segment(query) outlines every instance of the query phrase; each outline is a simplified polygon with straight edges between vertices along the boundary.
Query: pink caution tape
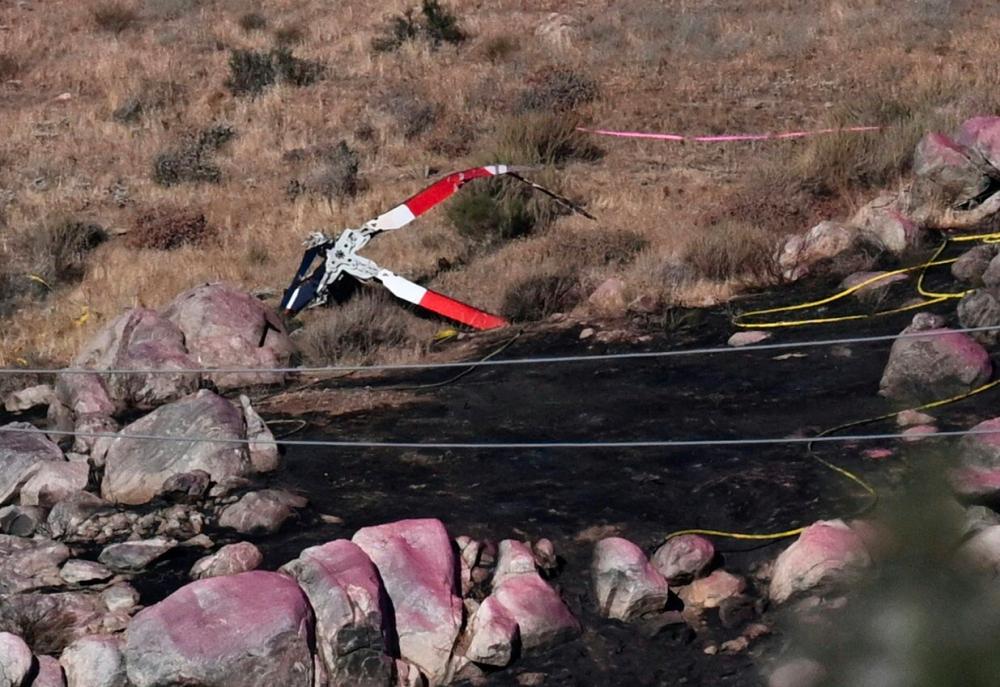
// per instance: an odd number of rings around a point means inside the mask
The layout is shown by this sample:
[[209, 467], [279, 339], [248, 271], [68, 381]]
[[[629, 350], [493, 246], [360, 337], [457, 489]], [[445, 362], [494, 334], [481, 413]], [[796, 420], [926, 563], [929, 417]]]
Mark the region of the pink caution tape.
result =
[[806, 131], [793, 131], [776, 133], [715, 135], [690, 136], [670, 133], [657, 133], [595, 129], [577, 127], [578, 131], [599, 135], [626, 138], [648, 139], [674, 141], [715, 142], [753, 141], [796, 139], [819, 135], [839, 133], [852, 133], [878, 131], [883, 127], [875, 126], [858, 126], [845, 128], [834, 128]]

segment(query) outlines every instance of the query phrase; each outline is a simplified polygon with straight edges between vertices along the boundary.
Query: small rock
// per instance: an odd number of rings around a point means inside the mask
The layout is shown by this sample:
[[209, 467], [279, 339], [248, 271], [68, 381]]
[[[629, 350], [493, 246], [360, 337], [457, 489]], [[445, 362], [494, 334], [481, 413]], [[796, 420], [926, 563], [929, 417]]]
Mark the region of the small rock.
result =
[[64, 564], [60, 571], [60, 577], [69, 584], [83, 584], [104, 581], [111, 578], [113, 575], [112, 571], [102, 564], [92, 561], [77, 559], [70, 559]]
[[596, 333], [594, 328], [590, 327], [585, 327], [587, 328], [582, 329], [579, 335], [579, 340], [584, 340], [593, 337]]
[[64, 544], [44, 539], [29, 539], [6, 535], [0, 535], [0, 601], [3, 594], [15, 594], [51, 586], [59, 586], [64, 583], [59, 574], [59, 566], [69, 558], [70, 552]]
[[251, 442], [248, 447], [250, 459], [255, 471], [259, 473], [264, 473], [276, 470], [280, 464], [280, 457], [277, 443], [274, 441], [274, 437], [267, 425], [252, 406], [249, 397], [240, 394], [239, 400], [243, 411], [246, 424], [246, 437]]
[[851, 295], [862, 300], [875, 300], [885, 294], [892, 284], [910, 280], [907, 274], [893, 274], [883, 271], [864, 271], [854, 273], [845, 278], [840, 285], [843, 290], [855, 289]]
[[908, 428], [902, 432], [902, 441], [909, 443], [913, 443], [921, 441], [929, 436], [938, 433], [938, 428], [933, 425], [918, 425]]
[[743, 652], [749, 647], [750, 641], [747, 637], [741, 635], [734, 639], [726, 641], [721, 644], [720, 649], [723, 653], [728, 653], [730, 654]]
[[762, 331], [742, 331], [733, 334], [728, 340], [728, 345], [732, 347], [742, 347], [757, 344], [771, 338], [771, 333]]
[[990, 508], [980, 505], [973, 505], [965, 509], [965, 530], [969, 533], [973, 533], [992, 526], [1000, 525], [1000, 514]]
[[513, 540], [502, 540], [499, 545], [497, 562], [493, 577], [493, 587], [499, 585], [503, 580], [516, 575], [536, 573], [535, 558], [533, 553], [525, 542]]
[[652, 559], [652, 564], [666, 579], [670, 584], [675, 585], [685, 584], [704, 573], [711, 564], [715, 557], [715, 548], [710, 540], [699, 535], [681, 535], [670, 539], [661, 546], [655, 553]]
[[156, 560], [177, 546], [177, 541], [158, 537], [153, 539], [125, 542], [111, 545], [105, 548], [99, 556], [99, 561], [117, 572], [139, 572], [143, 570]]
[[[976, 289], [966, 294], [959, 302], [957, 310], [959, 322], [963, 328], [972, 329], [987, 327], [999, 327], [992, 330], [971, 332], [970, 336], [985, 345], [992, 346], [1000, 341], [1000, 299], [995, 288], [989, 289]], [[997, 278], [1000, 281], [1000, 263], [998, 263]]]
[[32, 506], [8, 506], [0, 509], [0, 533], [23, 537], [31, 537], [45, 521], [49, 512], [44, 508]]
[[122, 612], [131, 613], [139, 604], [140, 596], [138, 592], [132, 585], [127, 582], [119, 582], [111, 586], [101, 592], [101, 599], [110, 612], [115, 613]]
[[897, 425], [902, 428], [923, 425], [933, 425], [936, 419], [931, 416], [918, 411], [907, 409], [897, 413], [896, 418]]
[[516, 679], [517, 683], [522, 687], [539, 687], [545, 684], [546, 676], [544, 673], [534, 672], [526, 672], [518, 675]]
[[14, 413], [21, 412], [40, 406], [48, 406], [55, 398], [55, 392], [52, 386], [48, 385], [37, 385], [18, 391], [13, 392], [7, 395], [4, 400], [4, 408], [8, 412]]
[[[295, 512], [287, 496], [292, 496], [288, 493], [270, 489], [245, 494], [240, 500], [224, 509], [219, 517], [219, 526], [234, 529], [241, 534], [276, 533], [286, 521], [294, 516]], [[291, 501], [296, 504], [301, 501]]]
[[25, 682], [33, 664], [33, 656], [29, 647], [19, 636], [5, 632], [0, 632], [0, 687], [21, 687]]
[[770, 589], [770, 598], [777, 603], [784, 602], [797, 593], [812, 590], [823, 585], [850, 583], [857, 580], [872, 563], [871, 557], [860, 536], [841, 520], [817, 522], [807, 528], [794, 543], [779, 555], [775, 563]]
[[678, 593], [682, 601], [687, 605], [695, 608], [706, 609], [719, 607], [726, 599], [741, 594], [746, 589], [746, 581], [742, 578], [720, 569], [703, 578], [696, 579], [690, 584], [680, 588]]
[[598, 286], [596, 290], [588, 297], [588, 303], [596, 313], [606, 316], [618, 317], [624, 315], [627, 307], [626, 288], [624, 281], [616, 277], [611, 277]]
[[258, 548], [249, 542], [239, 542], [224, 546], [216, 553], [198, 560], [193, 566], [190, 572], [191, 579], [201, 579], [224, 575], [231, 575], [255, 569], [259, 567], [263, 560], [263, 556]]
[[818, 687], [826, 677], [828, 671], [819, 663], [811, 659], [799, 658], [785, 662], [773, 670], [768, 679], [768, 687]]
[[951, 273], [957, 280], [977, 287], [983, 285], [983, 276], [990, 264], [992, 259], [998, 254], [995, 245], [980, 245], [972, 248], [961, 255], [951, 266]]
[[174, 474], [164, 481], [160, 493], [163, 498], [188, 503], [194, 503], [203, 499], [208, 491], [211, 481], [209, 473], [203, 470], [192, 470], [192, 471]]
[[563, 602], [558, 593], [537, 574], [537, 572], [509, 575], [498, 585], [494, 585], [492, 595], [496, 601], [515, 621], [519, 627], [522, 647], [525, 652], [548, 649], [579, 634], [582, 627]]
[[214, 547], [214, 543], [211, 538], [204, 534], [199, 534], [181, 542], [179, 546], [190, 548], [197, 548], [210, 549]]
[[65, 102], [69, 101], [73, 99], [73, 95], [68, 92], [64, 92], [55, 97], [53, 100], [59, 102]]
[[64, 462], [62, 451], [42, 433], [5, 432], [4, 429], [21, 430], [36, 430], [34, 426], [28, 423], [12, 423], [0, 427], [0, 507], [15, 500], [22, 485], [31, 475], [31, 469], [40, 462]]
[[597, 543], [591, 568], [592, 579], [601, 616], [628, 622], [647, 612], [662, 610], [666, 604], [669, 594], [667, 581], [650, 563], [644, 553], [633, 543], [621, 538], [609, 538]]
[[65, 672], [68, 687], [127, 687], [127, 680], [122, 648], [121, 638], [107, 635], [96, 635], [82, 638], [75, 641], [64, 650], [59, 660]]
[[491, 596], [486, 598], [471, 617], [468, 633], [470, 640], [464, 654], [466, 658], [477, 663], [498, 667], [503, 667], [509, 664], [519, 647], [520, 639], [519, 627], [516, 621], [499, 602], [496, 597]]
[[547, 573], [555, 572], [558, 567], [558, 560], [553, 543], [548, 538], [541, 538], [533, 543], [531, 547], [534, 557], [536, 567]]

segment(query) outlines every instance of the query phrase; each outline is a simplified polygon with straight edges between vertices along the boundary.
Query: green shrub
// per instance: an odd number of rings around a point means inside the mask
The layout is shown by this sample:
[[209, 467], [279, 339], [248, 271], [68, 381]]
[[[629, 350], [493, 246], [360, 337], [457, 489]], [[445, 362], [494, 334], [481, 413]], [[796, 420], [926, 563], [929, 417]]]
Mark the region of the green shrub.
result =
[[442, 6], [438, 0], [423, 0], [420, 10], [420, 18], [416, 17], [414, 9], [408, 9], [401, 14], [391, 17], [372, 41], [372, 49], [376, 52], [393, 52], [407, 42], [423, 37], [436, 49], [443, 43], [458, 44], [465, 40], [466, 36], [459, 26], [456, 16]]
[[539, 218], [532, 214], [521, 190], [510, 186], [509, 180], [493, 179], [466, 188], [447, 205], [446, 214], [458, 233], [480, 245], [486, 246], [530, 234], [539, 222]]

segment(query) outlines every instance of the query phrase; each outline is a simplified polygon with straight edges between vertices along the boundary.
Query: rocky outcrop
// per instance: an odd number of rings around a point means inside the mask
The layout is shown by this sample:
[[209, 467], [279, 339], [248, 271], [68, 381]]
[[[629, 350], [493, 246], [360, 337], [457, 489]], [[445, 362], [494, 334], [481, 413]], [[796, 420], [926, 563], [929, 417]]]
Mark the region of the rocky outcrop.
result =
[[377, 568], [360, 547], [348, 540], [337, 540], [321, 546], [305, 549], [297, 559], [283, 566], [282, 571], [294, 577], [307, 595], [315, 613], [317, 649], [331, 687], [386, 687], [393, 682], [394, 662], [390, 655], [393, 623], [392, 609]]
[[591, 571], [592, 579], [599, 610], [602, 616], [628, 622], [646, 613], [662, 610], [666, 605], [669, 594], [667, 579], [652, 566], [644, 553], [633, 543], [621, 538], [614, 537], [601, 540], [595, 547]]
[[395, 612], [395, 623], [401, 657], [419, 667], [433, 685], [445, 684], [450, 677], [450, 659], [463, 619], [463, 606], [456, 587], [458, 568], [450, 539], [442, 523], [437, 520], [405, 520], [389, 524], [360, 529], [353, 538], [353, 542], [364, 551], [377, 568]]
[[[188, 354], [202, 367], [253, 368], [270, 368], [287, 367], [294, 351], [294, 346], [287, 334], [281, 321], [271, 309], [249, 294], [225, 283], [214, 283], [197, 287], [179, 295], [164, 309], [163, 316], [175, 325], [183, 334]], [[280, 373], [255, 373], [251, 374], [214, 374], [208, 376], [219, 388], [231, 388], [256, 384], [270, 384], [283, 382], [284, 375]]]
[[128, 630], [125, 651], [128, 678], [135, 687], [170, 687], [180, 684], [211, 685], [215, 687], [313, 687], [313, 661], [310, 649], [312, 618], [308, 600], [295, 582], [287, 576], [269, 572], [254, 571], [232, 576], [211, 578], [190, 583], [162, 601], [136, 614]]
[[[104, 479], [101, 488], [102, 497], [110, 501], [131, 505], [147, 503], [162, 492], [165, 482], [174, 475], [203, 469], [216, 482], [232, 477], [242, 477], [252, 473], [252, 467], [245, 444], [227, 442], [245, 439], [244, 420], [241, 412], [225, 399], [204, 389], [196, 394], [163, 406], [124, 428], [108, 449]], [[206, 437], [221, 440], [196, 442], [168, 441], [150, 442], [127, 439], [128, 434]]]
[[841, 520], [817, 522], [807, 528], [791, 546], [781, 553], [775, 562], [769, 592], [770, 598], [777, 603], [785, 602], [797, 593], [821, 590], [826, 586], [848, 584], [857, 580], [872, 563], [871, 557], [861, 537]]

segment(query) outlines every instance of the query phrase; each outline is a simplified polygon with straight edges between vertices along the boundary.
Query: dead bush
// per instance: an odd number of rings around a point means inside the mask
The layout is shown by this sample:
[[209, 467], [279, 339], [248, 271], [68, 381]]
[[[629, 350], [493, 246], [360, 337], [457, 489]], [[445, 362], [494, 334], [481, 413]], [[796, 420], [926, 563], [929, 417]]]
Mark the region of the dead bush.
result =
[[235, 135], [235, 130], [227, 125], [216, 125], [203, 130], [193, 137], [189, 136], [185, 142], [176, 149], [159, 154], [154, 160], [152, 177], [155, 182], [163, 186], [171, 186], [183, 183], [218, 183], [221, 179], [221, 171], [211, 160], [212, 155]]
[[532, 112], [510, 117], [499, 124], [490, 158], [510, 164], [531, 165], [557, 165], [571, 160], [586, 161], [596, 161], [602, 157], [603, 151], [592, 142], [591, 138], [577, 130], [580, 121], [571, 114], [557, 113]]
[[288, 24], [275, 29], [273, 34], [275, 42], [278, 46], [287, 47], [297, 45], [305, 41], [306, 31], [300, 26], [293, 24]]
[[580, 281], [576, 274], [570, 271], [563, 271], [555, 273], [533, 276], [511, 285], [505, 294], [501, 308], [501, 315], [513, 322], [523, 322], [540, 321], [556, 313], [569, 311], [579, 303], [583, 297]]
[[122, 2], [105, 2], [98, 5], [91, 10], [91, 16], [98, 29], [117, 35], [132, 27], [138, 22], [139, 16], [134, 8]]
[[267, 28], [268, 23], [266, 17], [259, 13], [255, 12], [249, 12], [240, 16], [238, 20], [238, 24], [243, 31], [249, 33], [256, 31], [261, 31]]
[[417, 137], [432, 127], [437, 119], [438, 111], [436, 107], [408, 91], [394, 91], [382, 98], [380, 105], [380, 109], [392, 116], [404, 137], [410, 139]]
[[[358, 174], [360, 161], [357, 152], [342, 140], [337, 145], [310, 152], [302, 150], [301, 157], [311, 157], [314, 161], [312, 168], [302, 177], [293, 179], [288, 183], [287, 192], [290, 198], [294, 198], [304, 193], [312, 193], [328, 199], [343, 199], [353, 197], [359, 189], [359, 179]], [[301, 156], [285, 154], [287, 159], [294, 159]]]
[[482, 48], [482, 53], [485, 58], [493, 63], [498, 63], [504, 61], [520, 49], [517, 41], [511, 37], [506, 35], [499, 35], [487, 39]]
[[319, 62], [296, 58], [288, 48], [280, 47], [267, 52], [250, 50], [232, 50], [229, 61], [230, 75], [226, 81], [226, 85], [234, 95], [246, 95], [255, 96], [276, 83], [285, 83], [300, 87], [312, 84], [322, 76], [325, 67]]
[[440, 4], [439, 0], [423, 0], [418, 18], [414, 9], [409, 9], [401, 14], [392, 17], [386, 22], [372, 41], [372, 49], [376, 52], [393, 52], [409, 41], [424, 37], [433, 48], [439, 47], [442, 43], [458, 44], [466, 40], [466, 34], [459, 28], [457, 17]]
[[405, 311], [383, 290], [363, 289], [347, 302], [325, 310], [305, 326], [296, 339], [305, 359], [309, 364], [318, 365], [346, 363], [366, 364], [374, 362], [381, 350], [396, 348], [411, 341], [404, 319]]
[[85, 273], [88, 254], [109, 237], [106, 230], [98, 224], [74, 219], [56, 218], [47, 221], [21, 236], [21, 246], [18, 252], [25, 257], [26, 267], [25, 273], [35, 276], [43, 280], [52, 288], [62, 283], [71, 283], [79, 280]]
[[143, 7], [143, 14], [153, 19], [166, 20], [174, 20], [179, 18], [200, 8], [204, 0], [144, 0]]
[[589, 265], [603, 265], [624, 266], [634, 261], [639, 254], [648, 247], [648, 241], [637, 231], [627, 230], [604, 230], [593, 232], [570, 232], [559, 235], [555, 242], [555, 250], [559, 253], [576, 256], [575, 260], [580, 264]]
[[124, 100], [112, 113], [112, 118], [119, 123], [130, 124], [139, 121], [142, 117], [185, 101], [185, 88], [179, 83], [172, 81], [145, 80], [138, 91]]
[[21, 73], [23, 66], [21, 60], [14, 56], [8, 53], [0, 52], [0, 82], [16, 79]]
[[216, 228], [208, 223], [203, 213], [193, 210], [174, 207], [159, 207], [146, 210], [138, 214], [126, 239], [126, 244], [130, 247], [138, 249], [171, 250], [187, 245], [202, 245], [216, 238], [218, 232]]
[[520, 112], [542, 111], [547, 112], [566, 112], [574, 109], [580, 105], [591, 102], [597, 98], [598, 88], [596, 82], [569, 69], [551, 69], [538, 74], [531, 80], [528, 88], [522, 92], [517, 101], [516, 110]]
[[766, 282], [776, 278], [778, 271], [776, 260], [777, 240], [775, 234], [752, 225], [736, 222], [726, 222], [700, 231], [689, 243], [682, 260], [702, 278], [717, 281], [737, 280], [742, 281]]

